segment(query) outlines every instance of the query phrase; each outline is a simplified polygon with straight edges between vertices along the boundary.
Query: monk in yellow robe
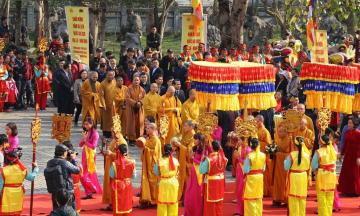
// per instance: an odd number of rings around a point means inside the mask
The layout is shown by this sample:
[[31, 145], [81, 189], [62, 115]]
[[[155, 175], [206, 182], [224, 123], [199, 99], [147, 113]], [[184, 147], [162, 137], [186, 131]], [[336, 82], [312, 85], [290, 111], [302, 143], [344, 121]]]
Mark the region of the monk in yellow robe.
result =
[[133, 77], [132, 84], [127, 88], [125, 96], [126, 104], [126, 116], [127, 120], [126, 133], [130, 141], [128, 145], [133, 146], [135, 145], [135, 140], [139, 137], [143, 135], [144, 131], [144, 111], [143, 100], [146, 94], [145, 90], [140, 86], [140, 80], [139, 76], [135, 75]]
[[[264, 153], [265, 153], [265, 148], [267, 145], [272, 143], [271, 140], [271, 136], [268, 130], [265, 128], [264, 123], [264, 117], [261, 115], [257, 115], [255, 119], [256, 122], [256, 126], [258, 130], [257, 135], [258, 135], [258, 139], [260, 142], [260, 151]], [[269, 154], [266, 154], [266, 166], [265, 171], [263, 174], [263, 182], [264, 180], [263, 187], [264, 185], [263, 192], [264, 196], [272, 196], [273, 194], [273, 185], [272, 187], [273, 172], [272, 161]]]
[[[198, 118], [200, 110], [201, 105], [197, 103], [197, 102], [195, 99], [195, 92], [192, 90], [190, 90], [189, 93], [189, 99], [184, 102], [181, 109], [181, 118], [182, 122], [185, 122], [191, 120], [196, 124], [198, 123]], [[182, 137], [184, 137], [186, 133], [184, 129], [184, 125], [182, 125], [181, 129]]]
[[112, 134], [113, 139], [108, 149], [104, 153], [106, 158], [105, 161], [103, 185], [102, 204], [109, 204], [108, 206], [104, 208], [100, 208], [100, 210], [107, 211], [108, 211], [113, 208], [112, 207], [111, 188], [111, 180], [109, 175], [109, 171], [113, 162], [117, 159], [117, 150], [119, 145], [124, 144], [128, 145], [126, 141], [121, 135], [120, 139], [117, 139], [113, 131]]
[[180, 117], [180, 112], [182, 105], [179, 99], [178, 99], [174, 97], [175, 93], [175, 89], [173, 86], [169, 86], [167, 91], [165, 95], [161, 96], [158, 106], [157, 110], [159, 119], [163, 114], [163, 110], [162, 112], [163, 106], [163, 102], [165, 105], [165, 113], [169, 118], [169, 130], [165, 139], [165, 143], [170, 143], [170, 139], [177, 133], [180, 131], [181, 120]]
[[107, 137], [111, 137], [111, 132], [113, 108], [113, 90], [116, 86], [116, 81], [112, 79], [114, 79], [115, 72], [113, 71], [108, 71], [106, 74], [106, 79], [102, 81], [100, 85], [99, 98], [99, 106], [101, 109], [101, 129], [103, 132], [103, 136]]
[[[311, 153], [314, 145], [315, 135], [311, 130], [307, 128], [307, 120], [304, 118], [303, 118], [300, 123], [300, 128], [294, 131], [293, 136], [293, 140], [295, 143], [295, 139], [297, 136], [301, 136], [304, 140], [305, 145], [309, 151]], [[308, 178], [308, 187], [312, 186], [311, 171], [311, 165], [308, 171], [307, 170]]]
[[96, 81], [98, 78], [98, 74], [99, 73], [95, 72], [90, 75], [90, 79], [86, 80], [83, 84], [81, 89], [82, 105], [82, 125], [84, 128], [84, 121], [87, 117], [91, 117], [94, 119], [94, 123], [95, 129], [100, 120], [99, 98], [100, 83]]
[[157, 128], [155, 123], [149, 123], [146, 127], [146, 131], [148, 135], [145, 145], [141, 150], [142, 172], [141, 183], [142, 187], [140, 195], [140, 203], [139, 207], [144, 208], [157, 205], [157, 189], [158, 177], [154, 174], [153, 170], [156, 163], [158, 159], [162, 158], [161, 146], [161, 142], [157, 136], [155, 132]]
[[150, 87], [150, 92], [145, 96], [143, 101], [144, 107], [144, 118], [146, 118], [148, 116], [153, 116], [155, 120], [156, 125], [158, 125], [157, 108], [159, 103], [160, 97], [160, 95], [156, 92], [158, 91], [158, 87], [156, 83], [152, 83]]
[[115, 101], [115, 110], [118, 115], [119, 115], [121, 123], [122, 130], [122, 134], [125, 138], [126, 136], [126, 108], [124, 102], [125, 104], [125, 93], [127, 88], [124, 84], [123, 86], [123, 78], [120, 76], [119, 75], [116, 79], [116, 87], [113, 88], [113, 93], [112, 91], [113, 99], [114, 103]]
[[309, 116], [305, 115], [305, 105], [303, 104], [298, 104], [297, 107], [297, 112], [301, 114], [303, 114], [303, 118], [305, 118], [307, 122], [307, 128], [311, 130], [313, 134], [315, 134], [314, 125], [312, 120]]
[[[179, 175], [178, 174], [179, 187], [178, 200], [183, 201], [184, 201], [187, 184], [190, 176], [192, 164], [190, 160], [190, 150], [191, 152], [194, 145], [194, 136], [195, 132], [194, 129], [195, 125], [194, 121], [190, 120], [189, 120], [184, 123], [184, 128], [185, 134], [182, 139], [180, 143], [175, 141], [173, 144], [177, 149], [177, 158], [180, 164]], [[179, 204], [183, 206], [183, 203]]]
[[280, 207], [282, 203], [288, 204], [288, 200], [285, 194], [286, 182], [287, 176], [287, 172], [284, 167], [284, 162], [289, 154], [290, 152], [290, 140], [287, 132], [282, 125], [278, 129], [277, 133], [278, 133], [279, 140], [276, 144], [278, 148], [278, 151], [273, 161], [274, 176], [273, 185], [274, 187], [273, 204], [270, 206], [274, 208], [279, 207]]

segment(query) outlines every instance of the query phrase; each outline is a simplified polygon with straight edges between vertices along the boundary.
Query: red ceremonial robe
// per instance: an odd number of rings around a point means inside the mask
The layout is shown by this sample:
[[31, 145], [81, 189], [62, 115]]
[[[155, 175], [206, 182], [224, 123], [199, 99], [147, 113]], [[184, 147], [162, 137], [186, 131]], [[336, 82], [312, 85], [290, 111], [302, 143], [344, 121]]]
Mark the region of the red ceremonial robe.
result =
[[74, 193], [76, 204], [76, 211], [79, 212], [81, 211], [81, 202], [80, 185], [80, 179], [83, 174], [83, 169], [81, 164], [79, 164], [80, 172], [79, 174], [71, 174], [72, 176], [74, 187]]
[[360, 195], [360, 167], [356, 165], [356, 161], [360, 156], [360, 130], [356, 129], [352, 131], [349, 130], [345, 132], [345, 140], [343, 148], [340, 155], [345, 155], [344, 157], [339, 179], [338, 191], [343, 193]]
[[209, 170], [206, 175], [207, 179], [207, 183], [204, 184], [204, 212], [203, 216], [218, 216], [223, 215], [223, 205], [224, 193], [225, 179], [224, 174], [227, 162], [227, 161], [222, 150], [218, 151], [220, 152], [215, 152], [211, 153], [207, 159], [209, 162]]
[[0, 112], [2, 112], [4, 107], [6, 96], [5, 96], [8, 92], [6, 82], [6, 80], [1, 80], [1, 78], [5, 76], [6, 74], [6, 68], [3, 64], [0, 69], [0, 96], [4, 93], [4, 97], [0, 98]]
[[111, 184], [112, 188], [112, 194], [113, 216], [130, 216], [132, 211], [132, 185], [131, 180], [135, 167], [135, 161], [131, 159], [127, 158], [123, 158], [125, 165], [125, 169], [123, 169], [121, 165], [119, 159], [112, 163], [115, 171], [115, 178], [113, 179]]

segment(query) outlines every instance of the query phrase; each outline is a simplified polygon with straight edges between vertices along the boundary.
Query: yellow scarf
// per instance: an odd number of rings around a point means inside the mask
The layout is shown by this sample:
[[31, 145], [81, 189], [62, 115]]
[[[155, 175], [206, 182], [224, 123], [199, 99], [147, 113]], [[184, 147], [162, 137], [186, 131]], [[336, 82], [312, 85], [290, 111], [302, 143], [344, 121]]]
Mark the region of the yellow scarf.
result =
[[97, 171], [94, 159], [96, 151], [89, 147], [85, 145], [86, 156], [87, 162], [87, 168], [90, 174], [92, 174]]

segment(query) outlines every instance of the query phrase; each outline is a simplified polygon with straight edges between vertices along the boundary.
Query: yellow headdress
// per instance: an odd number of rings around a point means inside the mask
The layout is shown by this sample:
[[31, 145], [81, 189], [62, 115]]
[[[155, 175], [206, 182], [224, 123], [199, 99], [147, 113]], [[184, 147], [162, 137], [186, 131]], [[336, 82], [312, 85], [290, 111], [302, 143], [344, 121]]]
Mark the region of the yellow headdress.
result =
[[320, 140], [323, 145], [326, 145], [327, 150], [327, 154], [330, 154], [331, 155], [331, 159], [336, 161], [336, 159], [337, 159], [335, 150], [332, 144], [332, 140], [331, 142], [330, 140], [328, 145], [325, 144], [327, 144], [322, 138], [321, 136]]
[[304, 142], [298, 143], [300, 142], [296, 139], [299, 137], [303, 139], [304, 139], [304, 138], [300, 136], [296, 136], [298, 137], [295, 137], [295, 139], [294, 143], [297, 145], [301, 145], [302, 147], [302, 152], [304, 152], [308, 154], [310, 154], [310, 153], [306, 146]]

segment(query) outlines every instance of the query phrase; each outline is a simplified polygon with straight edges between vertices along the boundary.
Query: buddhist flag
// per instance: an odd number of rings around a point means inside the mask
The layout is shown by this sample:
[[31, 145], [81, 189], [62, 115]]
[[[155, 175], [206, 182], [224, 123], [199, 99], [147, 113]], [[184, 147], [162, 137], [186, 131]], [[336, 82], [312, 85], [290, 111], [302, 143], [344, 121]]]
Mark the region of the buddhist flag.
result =
[[314, 21], [311, 16], [308, 24], [307, 27], [307, 41], [308, 49], [311, 50], [312, 50], [313, 45], [316, 43], [315, 30], [315, 25]]
[[194, 35], [195, 37], [204, 20], [203, 11], [203, 5], [202, 0], [192, 0], [191, 4], [192, 8], [192, 13], [194, 17], [193, 20], [194, 31]]

